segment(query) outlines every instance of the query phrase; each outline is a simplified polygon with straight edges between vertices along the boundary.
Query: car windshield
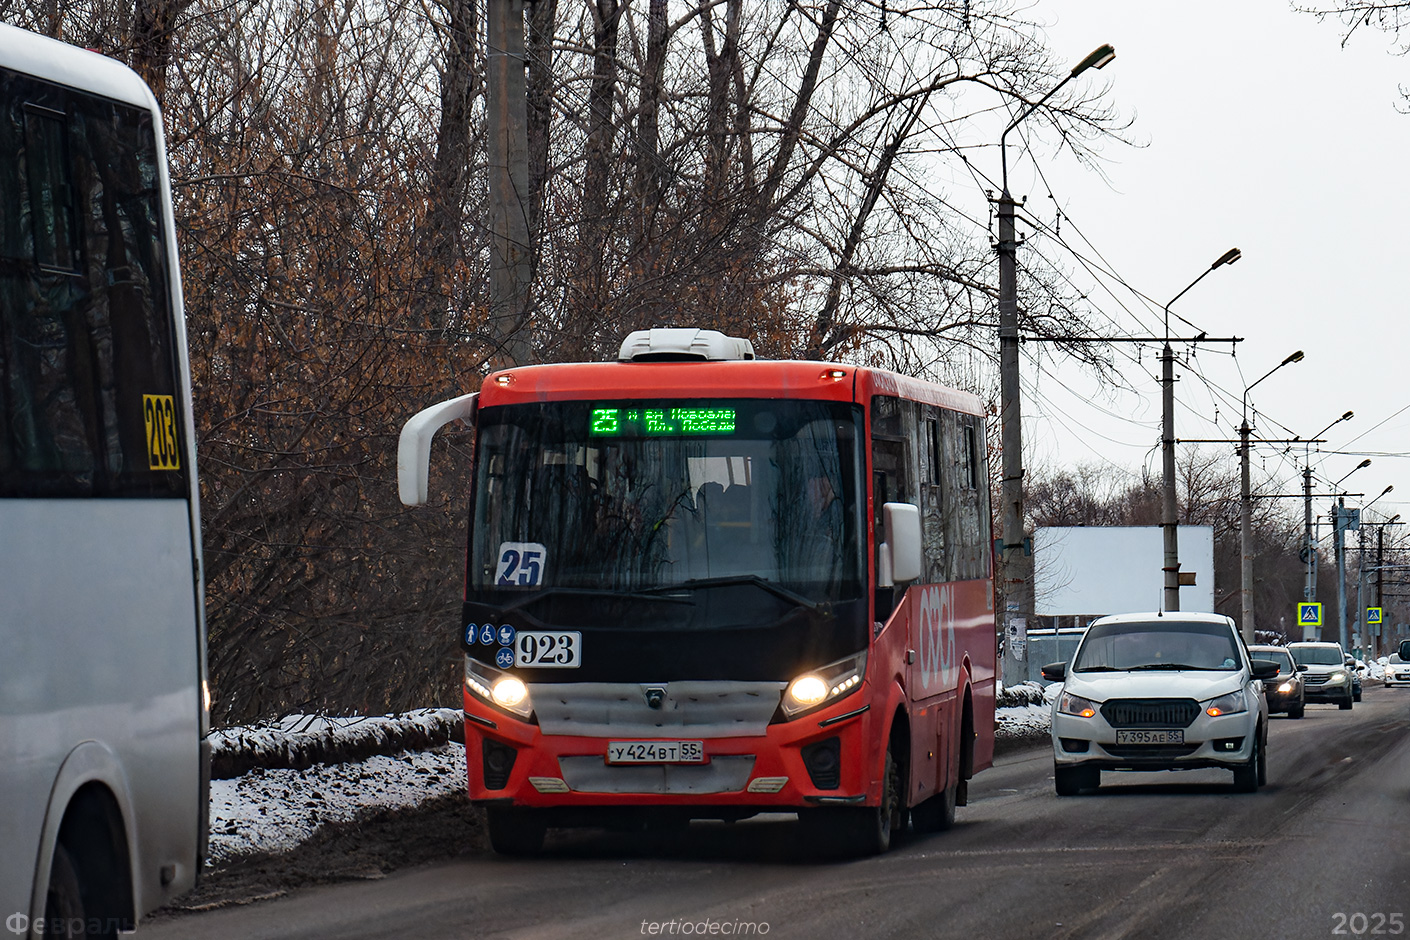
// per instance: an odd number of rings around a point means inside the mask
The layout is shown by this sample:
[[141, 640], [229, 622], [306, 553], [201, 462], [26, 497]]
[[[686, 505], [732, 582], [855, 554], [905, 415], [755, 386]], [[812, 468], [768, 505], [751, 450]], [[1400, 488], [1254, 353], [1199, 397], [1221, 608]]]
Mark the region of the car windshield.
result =
[[471, 593], [534, 593], [563, 588], [621, 594], [760, 582], [805, 604], [862, 598], [865, 529], [859, 410], [850, 404], [814, 401], [714, 400], [678, 402], [571, 401], [482, 409], [478, 421], [476, 500], [470, 568]]
[[1344, 656], [1339, 648], [1334, 646], [1308, 646], [1304, 647], [1292, 646], [1290, 651], [1295, 661], [1301, 665], [1344, 665]]
[[1289, 654], [1285, 649], [1269, 648], [1254, 648], [1249, 650], [1251, 659], [1270, 661], [1278, 664], [1280, 674], [1290, 674], [1293, 670], [1293, 662]]
[[1224, 624], [1182, 621], [1167, 617], [1156, 621], [1096, 623], [1087, 630], [1074, 662], [1074, 672], [1161, 670], [1197, 670], [1232, 671], [1239, 668], [1240, 658], [1236, 639], [1231, 629]]

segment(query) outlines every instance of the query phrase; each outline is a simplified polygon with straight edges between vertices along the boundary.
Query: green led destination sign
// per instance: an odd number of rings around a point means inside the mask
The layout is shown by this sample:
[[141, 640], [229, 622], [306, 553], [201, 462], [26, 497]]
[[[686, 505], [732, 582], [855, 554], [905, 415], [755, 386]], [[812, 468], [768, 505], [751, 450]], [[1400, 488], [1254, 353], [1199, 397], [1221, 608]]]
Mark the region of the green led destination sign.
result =
[[590, 436], [658, 436], [725, 435], [735, 433], [737, 411], [733, 408], [676, 407], [637, 408], [633, 407], [599, 407], [591, 410]]

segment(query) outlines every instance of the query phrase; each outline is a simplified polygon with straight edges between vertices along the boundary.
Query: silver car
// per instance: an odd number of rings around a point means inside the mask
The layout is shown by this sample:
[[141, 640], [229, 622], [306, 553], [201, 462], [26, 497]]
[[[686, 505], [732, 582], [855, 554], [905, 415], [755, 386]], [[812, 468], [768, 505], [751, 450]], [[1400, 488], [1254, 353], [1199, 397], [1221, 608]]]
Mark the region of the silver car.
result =
[[1343, 710], [1352, 709], [1354, 700], [1353, 675], [1346, 665], [1346, 657], [1339, 643], [1331, 642], [1299, 642], [1289, 644], [1288, 649], [1294, 660], [1303, 669], [1304, 697], [1307, 703], [1335, 703]]
[[1053, 705], [1051, 729], [1056, 793], [1062, 797], [1099, 787], [1101, 771], [1147, 771], [1217, 767], [1232, 770], [1237, 791], [1252, 792], [1266, 782], [1267, 705], [1260, 681], [1277, 676], [1277, 664], [1251, 658], [1232, 620], [1222, 615], [1178, 612], [1127, 614], [1100, 618], [1088, 628], [1070, 663], [1054, 663], [1042, 668], [1044, 678], [1065, 682]]

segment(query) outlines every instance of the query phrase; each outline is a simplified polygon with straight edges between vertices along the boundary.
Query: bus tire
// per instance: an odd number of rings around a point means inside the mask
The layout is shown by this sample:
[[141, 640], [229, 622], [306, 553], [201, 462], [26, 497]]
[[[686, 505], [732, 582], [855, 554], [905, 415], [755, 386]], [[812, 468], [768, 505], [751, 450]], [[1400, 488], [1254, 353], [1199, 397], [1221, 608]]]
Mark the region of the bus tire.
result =
[[86, 938], [86, 917], [81, 884], [73, 859], [62, 843], [55, 843], [45, 906], [45, 937], [65, 937]]
[[898, 826], [897, 820], [904, 822], [905, 816], [901, 811], [899, 792], [899, 770], [888, 744], [885, 756], [881, 804], [875, 807], [846, 807], [817, 809], [800, 812], [799, 819], [808, 848], [824, 858], [861, 857], [882, 854], [890, 848], [893, 830]]
[[489, 839], [492, 849], [499, 854], [514, 857], [524, 857], [536, 855], [542, 850], [547, 828], [542, 819], [531, 810], [509, 807], [492, 806], [487, 809], [486, 820]]

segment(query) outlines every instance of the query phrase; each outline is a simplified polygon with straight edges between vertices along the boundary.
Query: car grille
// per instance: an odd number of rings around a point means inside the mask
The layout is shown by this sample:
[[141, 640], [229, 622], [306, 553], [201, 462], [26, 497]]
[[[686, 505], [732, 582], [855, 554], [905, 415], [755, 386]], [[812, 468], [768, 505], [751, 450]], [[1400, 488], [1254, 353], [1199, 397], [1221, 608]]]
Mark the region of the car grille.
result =
[[1328, 680], [1329, 676], [1325, 674], [1318, 675], [1316, 674], [1304, 674], [1304, 684], [1307, 686], [1320, 686], [1325, 684]]
[[1189, 726], [1199, 714], [1199, 703], [1189, 699], [1114, 699], [1103, 703], [1100, 709], [1104, 719], [1114, 728], [1184, 728]]
[[1114, 757], [1127, 758], [1167, 759], [1185, 757], [1193, 753], [1198, 749], [1198, 745], [1111, 745], [1102, 745], [1106, 752]]

